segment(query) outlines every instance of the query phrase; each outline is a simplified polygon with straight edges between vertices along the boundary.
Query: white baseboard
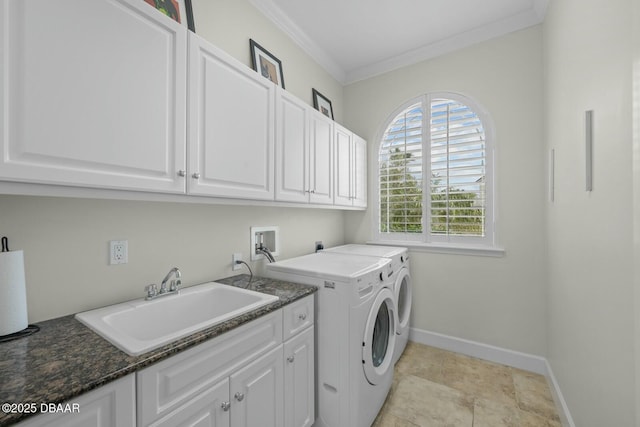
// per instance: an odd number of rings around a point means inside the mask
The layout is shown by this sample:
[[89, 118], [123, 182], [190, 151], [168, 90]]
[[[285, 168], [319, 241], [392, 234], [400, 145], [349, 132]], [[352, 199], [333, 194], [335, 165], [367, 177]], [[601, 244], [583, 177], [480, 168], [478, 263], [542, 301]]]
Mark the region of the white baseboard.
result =
[[409, 338], [412, 341], [431, 346], [500, 364], [513, 367], [546, 376], [547, 372], [547, 366], [546, 359], [542, 357], [510, 350], [477, 342], [419, 329], [411, 328]]
[[574, 423], [567, 405], [565, 400], [562, 394], [558, 383], [553, 372], [548, 360], [545, 360], [547, 368], [547, 372], [546, 376], [548, 381], [551, 385], [550, 389], [556, 406], [559, 410], [559, 414], [563, 427], [575, 427], [575, 423]]
[[460, 338], [410, 327], [409, 340], [419, 343], [477, 358], [543, 375], [548, 379], [552, 395], [564, 427], [575, 427], [570, 413], [550, 365], [544, 357], [528, 354]]

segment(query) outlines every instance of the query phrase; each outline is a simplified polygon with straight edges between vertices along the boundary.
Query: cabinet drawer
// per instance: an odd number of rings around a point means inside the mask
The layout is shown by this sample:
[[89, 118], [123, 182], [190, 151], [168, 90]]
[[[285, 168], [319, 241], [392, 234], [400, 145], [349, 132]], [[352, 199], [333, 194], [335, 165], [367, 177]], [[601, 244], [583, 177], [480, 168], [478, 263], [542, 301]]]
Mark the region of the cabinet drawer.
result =
[[282, 309], [266, 315], [213, 339], [142, 370], [137, 373], [138, 420], [140, 425], [147, 425], [170, 412], [229, 375], [240, 367], [245, 365], [271, 349], [278, 347], [282, 342]]
[[285, 341], [291, 337], [314, 323], [314, 295], [311, 295], [284, 307], [283, 311], [284, 313], [283, 328]]

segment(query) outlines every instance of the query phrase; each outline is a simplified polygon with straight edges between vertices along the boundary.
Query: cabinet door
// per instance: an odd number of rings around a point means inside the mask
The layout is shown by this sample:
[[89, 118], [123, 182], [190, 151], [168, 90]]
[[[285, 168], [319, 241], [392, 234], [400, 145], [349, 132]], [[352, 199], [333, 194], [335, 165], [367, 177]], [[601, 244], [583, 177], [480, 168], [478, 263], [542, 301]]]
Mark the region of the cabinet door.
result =
[[298, 99], [290, 95], [283, 90], [278, 90], [277, 103], [277, 114], [275, 156], [275, 168], [276, 172], [275, 187], [275, 200], [306, 203], [309, 199], [310, 188], [309, 177], [309, 115], [310, 107]]
[[315, 366], [314, 351], [314, 327], [312, 326], [284, 343], [285, 370], [284, 374], [285, 394], [285, 427], [304, 427], [311, 426], [315, 420], [314, 379]]
[[276, 349], [281, 350], [282, 341], [283, 311], [279, 310], [254, 320], [219, 336], [145, 368], [137, 372], [137, 390], [138, 424], [144, 427], [164, 417], [195, 398], [201, 393], [226, 378], [232, 373], [256, 359], [258, 355]]
[[354, 134], [353, 137], [353, 171], [352, 175], [353, 191], [353, 206], [362, 207], [367, 207], [367, 142], [362, 138]]
[[310, 158], [310, 202], [321, 204], [333, 204], [334, 199], [333, 184], [333, 121], [316, 111], [311, 111]]
[[81, 186], [184, 193], [185, 181], [177, 172], [185, 168], [185, 150], [187, 29], [139, 0], [0, 0], [0, 32], [3, 36], [4, 49], [0, 49], [0, 148], [0, 180]]
[[[135, 427], [136, 410], [135, 391], [135, 374], [130, 374], [125, 377], [107, 384], [71, 400], [68, 404], [72, 412], [59, 414], [52, 413], [38, 415], [18, 424], [19, 427]], [[78, 411], [73, 413], [74, 405], [77, 405]]]
[[202, 393], [185, 405], [179, 408], [160, 420], [149, 425], [149, 427], [197, 427], [201, 426], [216, 427], [228, 427], [230, 423], [229, 380], [227, 377], [213, 387]]
[[352, 155], [352, 140], [353, 134], [349, 131], [336, 123], [335, 128], [336, 162], [335, 183], [335, 204], [350, 206], [353, 204], [352, 199], [352, 166], [353, 162]]
[[231, 376], [230, 392], [231, 396], [231, 427], [251, 427], [255, 426], [266, 427], [281, 427], [283, 423], [283, 360], [282, 345], [259, 358]]
[[190, 33], [190, 67], [189, 84], [190, 104], [188, 141], [189, 147], [189, 166], [188, 193], [198, 195], [208, 195], [235, 198], [274, 200], [274, 133], [275, 85], [195, 34]]

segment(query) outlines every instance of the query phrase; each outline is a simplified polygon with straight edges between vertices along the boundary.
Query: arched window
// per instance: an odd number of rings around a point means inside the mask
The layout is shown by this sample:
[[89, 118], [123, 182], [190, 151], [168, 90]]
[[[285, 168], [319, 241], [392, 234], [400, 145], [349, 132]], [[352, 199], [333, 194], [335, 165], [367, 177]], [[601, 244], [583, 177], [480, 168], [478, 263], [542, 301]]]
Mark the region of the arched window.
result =
[[492, 246], [494, 242], [493, 229], [493, 136], [487, 115], [470, 99], [454, 93], [437, 93], [423, 96], [405, 105], [396, 112], [386, 125], [380, 143], [378, 162], [378, 194], [377, 237], [382, 240], [465, 243], [475, 243]]

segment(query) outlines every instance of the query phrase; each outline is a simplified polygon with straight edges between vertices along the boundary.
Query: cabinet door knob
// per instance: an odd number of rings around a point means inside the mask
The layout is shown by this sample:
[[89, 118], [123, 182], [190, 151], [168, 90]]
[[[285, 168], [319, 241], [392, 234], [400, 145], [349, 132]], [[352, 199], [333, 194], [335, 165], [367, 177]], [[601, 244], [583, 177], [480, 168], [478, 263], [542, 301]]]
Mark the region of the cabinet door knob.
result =
[[302, 313], [298, 315], [298, 319], [303, 321], [306, 320], [307, 316], [306, 313]]
[[287, 358], [287, 362], [292, 363], [294, 362], [295, 358], [293, 355], [288, 357]]
[[201, 175], [202, 174], [195, 172], [197, 173], [194, 173], [192, 174], [192, 178], [197, 179], [199, 179]]
[[221, 407], [224, 412], [229, 411], [231, 404], [230, 406], [230, 402], [222, 402]]
[[235, 396], [236, 400], [240, 402], [241, 401], [244, 399], [244, 394], [240, 392], [236, 392], [238, 393], [235, 393], [234, 398]]
[[184, 170], [179, 170], [178, 172], [178, 176], [183, 177], [187, 176], [186, 175], [186, 171]]

